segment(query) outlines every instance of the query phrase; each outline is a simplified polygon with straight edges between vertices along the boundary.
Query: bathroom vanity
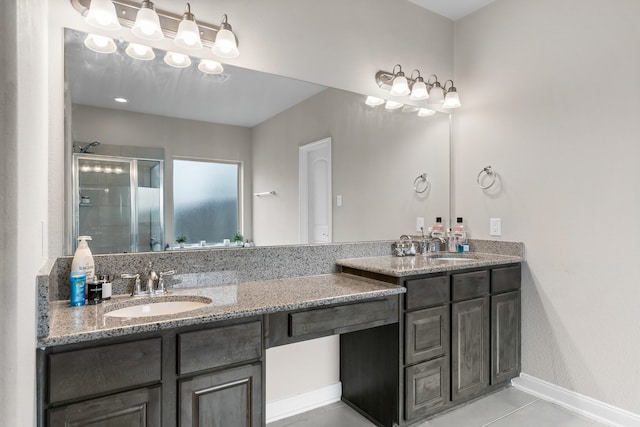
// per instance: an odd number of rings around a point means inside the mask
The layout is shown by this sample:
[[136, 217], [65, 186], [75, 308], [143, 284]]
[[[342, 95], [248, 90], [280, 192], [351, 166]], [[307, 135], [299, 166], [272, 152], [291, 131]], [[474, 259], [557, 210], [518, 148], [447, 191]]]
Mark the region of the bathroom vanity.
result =
[[[500, 387], [519, 372], [520, 323], [519, 318], [520, 257], [476, 254], [473, 260], [460, 261], [421, 257], [397, 258], [389, 256], [341, 259], [340, 254], [358, 254], [360, 246], [302, 247], [290, 262], [305, 264], [304, 250], [313, 251], [318, 265], [323, 263], [318, 251], [331, 252], [333, 269], [343, 272], [274, 279], [246, 281], [173, 290], [169, 298], [209, 298], [212, 302], [204, 307], [179, 314], [136, 318], [114, 318], [108, 313], [135, 299], [123, 295], [97, 306], [69, 307], [66, 300], [48, 302], [46, 335], [40, 335], [38, 351], [38, 410], [40, 426], [91, 425], [168, 426], [262, 426], [265, 422], [265, 383], [264, 356], [266, 348], [337, 334], [341, 337], [340, 366], [344, 400], [380, 426], [407, 425]], [[274, 251], [292, 251], [272, 248], [244, 252], [244, 259]], [[242, 252], [221, 251], [231, 258]]]

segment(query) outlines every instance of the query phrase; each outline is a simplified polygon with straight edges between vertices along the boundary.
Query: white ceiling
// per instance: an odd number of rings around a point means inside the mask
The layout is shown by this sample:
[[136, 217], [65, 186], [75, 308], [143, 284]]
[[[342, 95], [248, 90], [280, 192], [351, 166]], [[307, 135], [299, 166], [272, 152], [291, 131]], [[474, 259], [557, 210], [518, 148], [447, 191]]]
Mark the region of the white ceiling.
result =
[[[180, 69], [169, 66], [163, 62], [164, 52], [154, 49], [156, 56], [152, 61], [142, 61], [131, 58], [125, 52], [125, 43], [116, 39], [118, 50], [111, 54], [95, 53], [84, 46], [85, 33], [67, 29], [65, 33], [65, 65], [72, 103], [170, 117], [248, 127], [252, 127], [320, 92], [327, 87], [288, 78], [226, 65], [224, 73], [220, 75], [204, 74], [197, 69], [197, 58], [192, 58], [193, 64], [189, 67]], [[113, 100], [117, 97], [127, 98], [128, 102], [122, 105]]]
[[493, 2], [495, 0], [408, 0], [411, 2], [455, 21]]

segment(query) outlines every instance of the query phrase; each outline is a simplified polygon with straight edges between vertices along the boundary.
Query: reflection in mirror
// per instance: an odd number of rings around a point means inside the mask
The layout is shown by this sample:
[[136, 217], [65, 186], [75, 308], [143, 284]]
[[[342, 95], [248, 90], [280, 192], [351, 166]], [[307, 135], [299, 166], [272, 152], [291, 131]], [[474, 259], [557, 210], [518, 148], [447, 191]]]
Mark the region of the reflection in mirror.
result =
[[[108, 146], [130, 147], [134, 150], [162, 147], [165, 157], [163, 207], [164, 219], [163, 244], [175, 245], [177, 235], [184, 232], [175, 227], [174, 208], [174, 159], [238, 164], [238, 197], [237, 230], [256, 245], [298, 244], [301, 240], [300, 211], [315, 209], [313, 205], [300, 206], [299, 146], [331, 138], [331, 237], [334, 242], [395, 239], [401, 234], [416, 234], [416, 218], [424, 218], [427, 227], [438, 216], [449, 218], [449, 116], [442, 112], [430, 117], [366, 105], [366, 96], [227, 65], [221, 75], [204, 74], [198, 70], [196, 58], [191, 67], [180, 69], [170, 67], [162, 61], [163, 52], [155, 49], [156, 59], [149, 61], [134, 60], [124, 53], [126, 42], [116, 40], [118, 48], [114, 54], [101, 54], [90, 51], [82, 44], [86, 34], [71, 30], [65, 30], [65, 61], [68, 92], [67, 96], [68, 146], [84, 146], [92, 141], [102, 141], [90, 150], [98, 155]], [[233, 237], [231, 229], [205, 238], [189, 236], [190, 243], [198, 245], [202, 239], [209, 244], [219, 244]], [[413, 190], [414, 178], [427, 172], [431, 187], [421, 195]], [[115, 103], [114, 96], [128, 99], [126, 103]], [[211, 221], [205, 220], [202, 227], [210, 226]], [[148, 245], [138, 250], [151, 250]]]

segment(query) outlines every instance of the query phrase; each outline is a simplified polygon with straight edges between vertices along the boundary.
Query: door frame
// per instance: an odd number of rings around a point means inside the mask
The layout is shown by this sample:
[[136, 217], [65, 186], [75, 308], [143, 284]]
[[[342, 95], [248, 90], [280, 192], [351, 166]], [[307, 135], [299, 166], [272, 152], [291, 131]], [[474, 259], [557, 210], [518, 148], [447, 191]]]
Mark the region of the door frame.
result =
[[329, 172], [327, 182], [329, 190], [327, 195], [328, 217], [328, 243], [333, 242], [332, 233], [332, 201], [333, 197], [332, 184], [332, 138], [328, 137], [316, 141], [299, 146], [299, 242], [305, 244], [309, 244], [309, 205], [308, 182], [309, 165], [308, 160], [310, 153], [322, 149], [328, 149], [328, 157], [329, 163], [328, 168]]

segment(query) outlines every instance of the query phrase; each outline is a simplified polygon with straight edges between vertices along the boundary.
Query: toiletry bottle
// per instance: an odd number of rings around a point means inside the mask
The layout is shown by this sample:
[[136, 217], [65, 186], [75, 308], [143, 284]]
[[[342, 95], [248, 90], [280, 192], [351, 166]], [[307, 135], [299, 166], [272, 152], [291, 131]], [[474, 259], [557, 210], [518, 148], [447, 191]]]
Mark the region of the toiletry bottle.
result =
[[81, 306], [85, 305], [86, 276], [86, 272], [76, 270], [71, 272], [70, 277], [70, 306], [74, 307], [77, 306]]
[[102, 282], [102, 299], [104, 300], [108, 300], [111, 298], [112, 292], [112, 276], [108, 275], [101, 275], [100, 278]]
[[456, 223], [452, 228], [452, 238], [455, 242], [457, 252], [463, 252], [463, 247], [466, 243], [466, 233], [462, 217], [457, 217]]
[[86, 280], [92, 280], [94, 276], [94, 261], [91, 252], [87, 243], [88, 240], [92, 240], [90, 236], [79, 236], [78, 239], [80, 243], [79, 244], [75, 252], [71, 267], [71, 271], [81, 271], [85, 272], [86, 276]]
[[447, 247], [448, 252], [457, 252], [457, 242], [456, 238], [453, 233], [453, 231], [450, 227], [448, 230], [448, 234]]
[[436, 217], [436, 223], [432, 228], [431, 237], [441, 238], [445, 238], [445, 229], [441, 217]]

